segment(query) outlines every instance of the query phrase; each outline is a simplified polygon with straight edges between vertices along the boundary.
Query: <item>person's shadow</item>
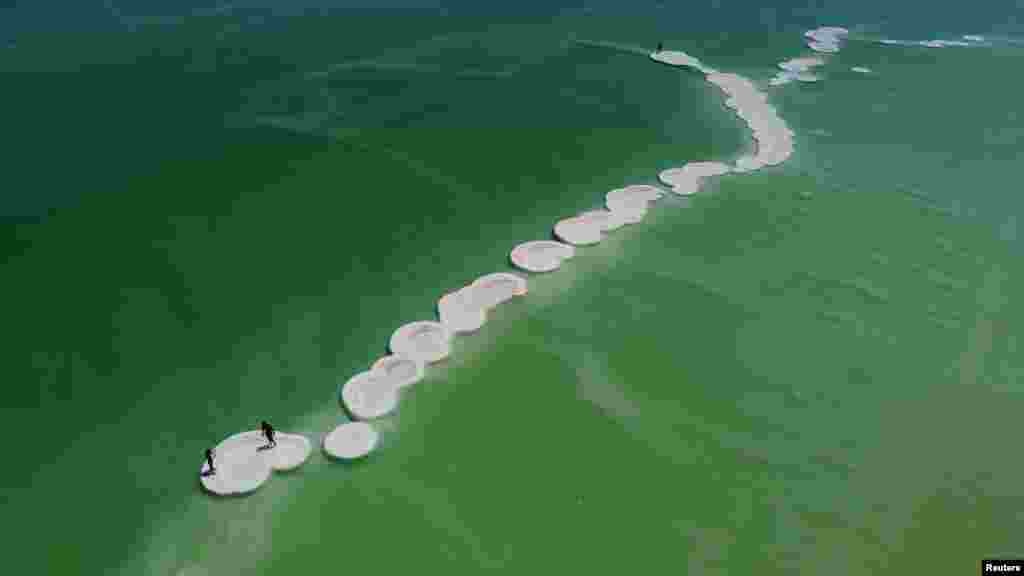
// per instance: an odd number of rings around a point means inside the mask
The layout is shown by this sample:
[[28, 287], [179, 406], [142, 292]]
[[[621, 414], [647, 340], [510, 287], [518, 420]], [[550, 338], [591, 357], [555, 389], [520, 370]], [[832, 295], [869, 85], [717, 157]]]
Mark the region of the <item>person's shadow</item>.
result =
[[208, 469], [202, 472], [201, 473], [201, 477], [207, 477], [212, 476], [215, 474], [215, 470], [211, 469]]
[[258, 451], [262, 451], [271, 449], [274, 446], [270, 445], [264, 445], [257, 448]]

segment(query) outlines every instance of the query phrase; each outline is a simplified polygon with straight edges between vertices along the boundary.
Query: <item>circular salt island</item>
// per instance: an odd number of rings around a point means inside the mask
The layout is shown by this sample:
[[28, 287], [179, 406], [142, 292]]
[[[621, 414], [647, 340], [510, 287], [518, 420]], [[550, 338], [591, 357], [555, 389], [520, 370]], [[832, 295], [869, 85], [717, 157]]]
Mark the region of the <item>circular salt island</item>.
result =
[[476, 300], [475, 292], [469, 285], [454, 292], [446, 294], [439, 300], [437, 306], [440, 323], [446, 327], [453, 333], [467, 333], [474, 332], [480, 329], [486, 321], [486, 311]]
[[613, 213], [624, 223], [635, 223], [640, 221], [646, 213], [649, 203], [663, 196], [664, 192], [659, 188], [649, 185], [632, 185], [612, 190], [605, 195], [605, 204], [608, 210]]
[[377, 372], [387, 384], [397, 389], [408, 387], [423, 379], [425, 372], [425, 367], [423, 363], [410, 358], [394, 355], [388, 355], [377, 360], [371, 367], [371, 372]]
[[379, 434], [371, 425], [365, 422], [348, 422], [338, 426], [323, 438], [323, 449], [331, 457], [344, 460], [355, 460], [366, 456], [375, 449], [379, 441]]
[[402, 326], [393, 333], [389, 343], [389, 348], [393, 354], [404, 356], [428, 364], [440, 361], [450, 355], [450, 347], [451, 333], [442, 323], [430, 321], [417, 321]]
[[487, 310], [515, 297], [524, 295], [528, 293], [527, 283], [525, 279], [515, 274], [502, 272], [489, 274], [481, 277], [474, 281], [471, 286], [475, 292], [480, 303]]
[[399, 402], [398, 387], [392, 384], [381, 371], [372, 370], [359, 373], [351, 378], [342, 386], [341, 395], [342, 401], [346, 409], [352, 417], [358, 420], [370, 420], [382, 417], [394, 411]]
[[526, 242], [518, 245], [511, 251], [510, 258], [513, 264], [523, 270], [540, 273], [553, 271], [561, 267], [563, 260], [572, 258], [575, 253], [573, 246], [559, 242], [548, 240]]
[[216, 473], [208, 474], [204, 464], [201, 470], [201, 483], [207, 491], [220, 495], [235, 495], [253, 492], [269, 479], [273, 470], [282, 471], [292, 470], [299, 467], [307, 460], [311, 450], [310, 443], [303, 435], [280, 433], [275, 434], [276, 446], [265, 450], [266, 441], [261, 431], [248, 431], [231, 436], [220, 443], [214, 448], [214, 462]]
[[577, 246], [583, 246], [596, 244], [600, 242], [601, 238], [601, 228], [592, 221], [578, 217], [565, 218], [554, 225], [554, 235], [564, 242]]
[[578, 217], [594, 224], [603, 232], [607, 232], [615, 230], [626, 224], [622, 214], [603, 209], [584, 212]]

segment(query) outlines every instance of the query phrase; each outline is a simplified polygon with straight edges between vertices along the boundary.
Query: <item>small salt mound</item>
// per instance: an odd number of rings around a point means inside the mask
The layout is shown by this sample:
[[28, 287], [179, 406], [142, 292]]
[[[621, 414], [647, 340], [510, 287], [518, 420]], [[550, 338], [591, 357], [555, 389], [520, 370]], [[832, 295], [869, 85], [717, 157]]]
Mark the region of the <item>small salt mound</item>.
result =
[[564, 260], [572, 258], [575, 253], [573, 246], [559, 242], [546, 240], [524, 242], [518, 245], [511, 251], [510, 258], [513, 264], [521, 269], [532, 272], [548, 272], [558, 269]]
[[577, 216], [561, 220], [554, 225], [554, 235], [564, 242], [577, 246], [583, 246], [596, 244], [600, 242], [601, 238], [601, 230], [599, 225], [588, 219], [581, 218]]
[[609, 210], [600, 209], [582, 213], [579, 217], [591, 223], [596, 226], [603, 232], [607, 232], [615, 230], [626, 224], [621, 214], [613, 212]]
[[728, 165], [720, 162], [691, 162], [682, 167], [665, 170], [659, 173], [659, 180], [669, 186], [675, 194], [686, 195], [695, 193], [699, 190], [704, 178], [719, 176], [733, 171]]
[[410, 358], [427, 364], [439, 361], [447, 357], [450, 353], [450, 347], [451, 333], [442, 323], [428, 321], [417, 321], [405, 325], [397, 329], [393, 334], [389, 343], [389, 347], [392, 353]]
[[372, 365], [370, 370], [381, 375], [387, 384], [397, 389], [408, 387], [420, 381], [424, 377], [425, 367], [423, 363], [410, 358], [394, 355], [389, 355], [379, 359]]
[[801, 82], [816, 82], [820, 80], [820, 77], [814, 74], [805, 73], [801, 73], [796, 76], [797, 80]]
[[[291, 470], [299, 467], [308, 459], [311, 449], [309, 441], [301, 435], [279, 433], [275, 434], [276, 446], [270, 449], [260, 450], [266, 443], [261, 431], [248, 431], [231, 436], [224, 440], [214, 448], [215, 474], [201, 475], [201, 481], [205, 489], [209, 492], [222, 495], [243, 494], [254, 491], [267, 481], [274, 470], [283, 471]], [[205, 463], [200, 472], [206, 472]]]
[[622, 188], [614, 189], [605, 195], [605, 204], [608, 210], [613, 214], [616, 219], [624, 224], [631, 224], [640, 222], [647, 212], [649, 203], [663, 196], [664, 192], [655, 186], [647, 185], [633, 185]]
[[769, 81], [769, 85], [776, 86], [786, 84], [795, 80], [800, 80], [802, 75], [806, 74], [815, 67], [820, 66], [825, 64], [825, 59], [818, 57], [802, 57], [788, 60], [777, 64], [783, 70]]
[[816, 52], [825, 53], [839, 53], [839, 48], [838, 44], [815, 42], [812, 41], [807, 44], [808, 48]]
[[696, 58], [680, 51], [662, 51], [653, 53], [650, 56], [653, 60], [675, 66], [685, 66], [694, 68], [703, 72], [707, 71], [703, 64]]
[[851, 67], [851, 71], [863, 74], [871, 74], [872, 72], [871, 68], [855, 66]]
[[355, 418], [359, 420], [369, 420], [382, 417], [390, 413], [398, 406], [399, 398], [398, 388], [390, 381], [382, 371], [371, 370], [357, 374], [351, 378], [342, 386], [341, 397], [347, 411]]
[[379, 434], [370, 424], [363, 422], [348, 422], [338, 426], [323, 438], [323, 450], [332, 457], [345, 460], [352, 460], [364, 457], [375, 449], [379, 440]]
[[825, 59], [818, 57], [801, 57], [799, 58], [795, 58], [779, 63], [778, 65], [782, 70], [794, 72], [805, 72], [815, 67], [825, 65]]
[[440, 299], [437, 305], [439, 321], [453, 333], [467, 333], [479, 330], [486, 321], [486, 310], [477, 300], [475, 292], [469, 285], [454, 292], [446, 294]]
[[479, 303], [487, 310], [515, 297], [527, 294], [528, 290], [526, 280], [518, 275], [503, 272], [490, 274], [480, 277], [470, 285], [476, 292]]
[[805, 36], [808, 40], [808, 47], [814, 51], [824, 53], [834, 53], [838, 52], [841, 46], [841, 42], [848, 36], [849, 32], [847, 29], [838, 27], [821, 27], [816, 29], [805, 32]]

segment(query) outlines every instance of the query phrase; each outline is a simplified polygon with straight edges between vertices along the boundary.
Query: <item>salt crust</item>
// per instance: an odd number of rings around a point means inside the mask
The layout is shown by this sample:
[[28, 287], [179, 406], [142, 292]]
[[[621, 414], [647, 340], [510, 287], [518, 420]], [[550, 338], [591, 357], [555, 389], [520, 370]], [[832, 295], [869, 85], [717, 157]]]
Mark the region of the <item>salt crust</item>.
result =
[[388, 415], [397, 408], [399, 400], [399, 387], [390, 379], [385, 371], [373, 369], [355, 374], [345, 382], [341, 389], [341, 396], [342, 402], [350, 415], [357, 420], [371, 420]]
[[324, 451], [331, 457], [344, 460], [352, 460], [364, 457], [374, 450], [377, 446], [379, 441], [379, 434], [371, 425], [365, 422], [347, 422], [338, 426], [324, 437], [322, 444]]
[[276, 446], [270, 449], [259, 450], [267, 443], [261, 431], [247, 431], [228, 437], [214, 448], [214, 462], [216, 473], [206, 474], [206, 463], [201, 466], [201, 483], [208, 492], [220, 495], [233, 495], [250, 493], [262, 486], [270, 477], [273, 471], [286, 471], [298, 468], [307, 460], [311, 450], [310, 442], [302, 435], [279, 433], [275, 434]]
[[403, 325], [394, 332], [390, 339], [389, 348], [393, 354], [409, 358], [427, 364], [437, 362], [447, 357], [450, 353], [451, 331], [444, 325], [438, 322], [428, 321], [417, 321]]
[[574, 248], [570, 245], [555, 241], [547, 240], [539, 240], [522, 243], [514, 247], [510, 254], [510, 259], [514, 265], [523, 270], [536, 273], [553, 271], [561, 267], [563, 261], [572, 258], [575, 254]]
[[480, 277], [472, 283], [442, 296], [437, 305], [439, 321], [453, 333], [469, 333], [480, 329], [486, 321], [488, 310], [514, 297], [527, 294], [526, 279], [510, 273], [495, 273]]

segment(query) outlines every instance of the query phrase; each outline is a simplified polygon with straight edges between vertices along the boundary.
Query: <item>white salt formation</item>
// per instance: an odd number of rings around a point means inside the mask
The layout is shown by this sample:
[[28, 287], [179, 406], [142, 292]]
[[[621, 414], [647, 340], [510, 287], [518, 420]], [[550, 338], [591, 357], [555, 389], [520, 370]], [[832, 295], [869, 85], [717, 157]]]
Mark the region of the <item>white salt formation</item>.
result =
[[453, 333], [469, 333], [479, 330], [486, 321], [488, 310], [516, 296], [525, 294], [527, 290], [525, 279], [510, 273], [496, 273], [480, 277], [471, 284], [445, 295], [439, 300], [437, 308], [440, 322]]
[[486, 309], [492, 308], [515, 297], [524, 295], [528, 293], [527, 283], [525, 279], [515, 274], [502, 272], [489, 274], [481, 277], [474, 281], [471, 285], [477, 294], [477, 301]]
[[531, 272], [550, 272], [559, 268], [564, 260], [572, 258], [575, 254], [574, 248], [570, 245], [555, 241], [546, 240], [524, 242], [518, 245], [511, 251], [510, 258], [513, 264], [519, 268]]
[[821, 27], [805, 32], [808, 47], [815, 52], [826, 53], [835, 53], [839, 52], [842, 43], [850, 33], [847, 29], [839, 27]]
[[871, 68], [855, 66], [851, 67], [851, 71], [863, 74], [871, 74], [872, 72]]
[[624, 224], [632, 224], [640, 222], [646, 214], [649, 204], [664, 195], [663, 191], [655, 186], [647, 185], [633, 185], [622, 188], [614, 189], [605, 195], [605, 204], [608, 210], [612, 214], [615, 221]]
[[821, 66], [825, 64], [825, 60], [820, 57], [802, 57], [788, 60], [777, 64], [782, 71], [769, 81], [770, 86], [777, 86], [789, 83], [796, 80], [811, 78], [818, 79], [808, 72], [816, 67]]
[[733, 171], [743, 172], [780, 164], [790, 157], [793, 151], [793, 133], [767, 101], [767, 97], [759, 91], [751, 81], [738, 75], [716, 73], [707, 75], [708, 81], [719, 87], [735, 104], [735, 111], [751, 128], [756, 145], [755, 153], [751, 156], [745, 156], [737, 161]]
[[301, 435], [275, 433], [276, 447], [264, 450], [260, 450], [267, 443], [261, 431], [248, 431], [231, 436], [223, 441], [214, 448], [214, 458], [215, 474], [207, 474], [206, 463], [201, 468], [201, 483], [207, 491], [220, 495], [233, 495], [253, 492], [265, 483], [270, 477], [273, 471], [284, 471], [296, 469], [306, 461], [311, 451], [310, 442]]
[[600, 225], [589, 219], [577, 216], [561, 220], [554, 225], [554, 235], [564, 242], [577, 246], [583, 246], [596, 244], [600, 242], [601, 238], [601, 230]]
[[658, 174], [659, 180], [671, 188], [674, 193], [681, 195], [687, 195], [695, 193], [699, 190], [704, 178], [718, 176], [728, 173], [733, 170], [727, 165], [720, 162], [691, 162], [680, 168], [667, 169]]
[[437, 362], [447, 357], [450, 353], [451, 332], [441, 323], [429, 321], [417, 321], [402, 326], [393, 333], [389, 343], [389, 348], [393, 354], [403, 356], [427, 364]]
[[349, 379], [341, 388], [341, 399], [346, 409], [352, 417], [358, 420], [370, 420], [382, 417], [397, 409], [399, 398], [398, 387], [388, 377], [384, 371], [371, 369], [357, 374]]
[[423, 363], [410, 358], [394, 355], [389, 355], [379, 359], [372, 365], [370, 370], [380, 374], [389, 385], [397, 389], [408, 387], [420, 381], [424, 377], [425, 367]]
[[476, 291], [470, 286], [465, 286], [453, 292], [446, 294], [440, 298], [437, 305], [438, 315], [440, 323], [453, 333], [468, 333], [477, 331], [483, 326], [486, 320], [486, 308], [477, 300]]
[[714, 70], [706, 67], [698, 59], [680, 51], [662, 51], [652, 53], [650, 56], [653, 60], [675, 66], [686, 66], [694, 68], [705, 73], [713, 73]]
[[375, 449], [379, 440], [379, 434], [371, 425], [365, 422], [348, 422], [338, 426], [323, 438], [323, 450], [332, 457], [345, 460], [352, 460], [364, 457]]

